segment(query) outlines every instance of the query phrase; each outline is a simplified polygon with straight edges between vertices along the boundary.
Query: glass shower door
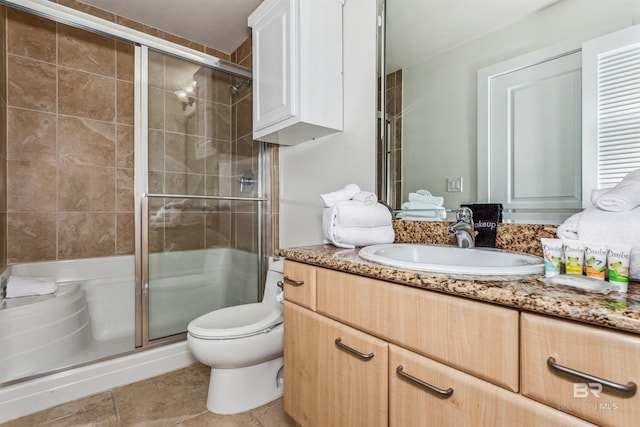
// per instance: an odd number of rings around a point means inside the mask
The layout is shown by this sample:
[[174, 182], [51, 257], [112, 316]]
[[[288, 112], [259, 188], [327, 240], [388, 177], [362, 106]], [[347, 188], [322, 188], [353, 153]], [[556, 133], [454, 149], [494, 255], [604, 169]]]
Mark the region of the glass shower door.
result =
[[251, 139], [251, 80], [159, 52], [148, 50], [148, 166], [146, 199], [148, 282], [148, 325], [147, 342], [185, 332], [189, 322], [199, 316], [218, 308], [257, 301], [259, 293], [260, 261], [260, 188], [248, 176], [260, 176], [259, 164], [261, 145]]

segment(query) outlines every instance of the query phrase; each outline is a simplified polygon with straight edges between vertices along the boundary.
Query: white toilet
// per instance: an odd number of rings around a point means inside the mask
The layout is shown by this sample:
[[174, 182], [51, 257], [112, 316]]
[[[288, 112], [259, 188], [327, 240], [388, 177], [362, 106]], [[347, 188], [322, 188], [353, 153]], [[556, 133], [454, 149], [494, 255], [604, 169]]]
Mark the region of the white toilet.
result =
[[233, 414], [243, 412], [265, 404], [283, 395], [283, 306], [279, 294], [278, 281], [283, 280], [283, 260], [270, 263], [262, 302], [234, 306], [216, 310], [195, 319], [189, 323], [187, 338], [189, 348], [195, 358], [202, 363], [211, 367], [211, 371], [207, 402], [208, 411], [220, 414]]

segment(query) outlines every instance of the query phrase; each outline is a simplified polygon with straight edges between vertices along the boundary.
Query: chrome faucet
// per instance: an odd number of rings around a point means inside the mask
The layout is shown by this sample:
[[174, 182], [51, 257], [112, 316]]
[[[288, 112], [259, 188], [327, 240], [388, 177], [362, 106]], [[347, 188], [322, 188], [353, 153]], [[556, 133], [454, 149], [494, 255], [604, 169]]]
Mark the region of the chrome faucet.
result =
[[455, 210], [456, 216], [456, 222], [448, 227], [448, 231], [456, 236], [457, 242], [457, 246], [461, 248], [474, 248], [474, 242], [475, 232], [473, 226], [473, 215], [471, 209], [464, 207], [459, 210]]

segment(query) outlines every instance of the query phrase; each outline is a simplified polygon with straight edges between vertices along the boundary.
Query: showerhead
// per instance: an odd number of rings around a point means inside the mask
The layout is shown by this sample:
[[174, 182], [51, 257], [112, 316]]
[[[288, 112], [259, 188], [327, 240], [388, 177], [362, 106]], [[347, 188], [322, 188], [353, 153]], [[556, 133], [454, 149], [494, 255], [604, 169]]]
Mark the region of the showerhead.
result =
[[240, 88], [243, 84], [247, 86], [248, 88], [251, 84], [251, 79], [247, 79], [247, 80], [238, 82], [234, 85], [229, 86], [229, 91], [231, 96], [236, 96], [240, 94]]

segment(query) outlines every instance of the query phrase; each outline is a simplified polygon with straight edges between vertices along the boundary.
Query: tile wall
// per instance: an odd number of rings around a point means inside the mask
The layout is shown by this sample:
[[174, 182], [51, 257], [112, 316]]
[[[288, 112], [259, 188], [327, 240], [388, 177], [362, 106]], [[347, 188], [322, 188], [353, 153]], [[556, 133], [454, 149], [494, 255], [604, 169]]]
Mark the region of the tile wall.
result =
[[133, 46], [7, 7], [7, 212], [7, 260], [9, 264], [34, 261], [108, 256], [133, 253]]
[[[252, 92], [246, 78], [237, 77], [157, 52], [150, 52], [149, 125], [149, 189], [151, 193], [162, 194], [209, 196], [257, 197], [258, 187], [249, 190], [244, 184], [241, 191], [239, 179], [248, 170], [257, 176], [260, 144], [252, 140]], [[230, 247], [256, 253], [258, 242], [258, 202], [157, 197], [150, 200], [150, 248], [152, 252], [223, 247]], [[176, 91], [186, 90], [193, 88], [192, 93], [182, 101], [176, 95]], [[240, 82], [239, 94], [232, 96], [230, 88]]]
[[[7, 133], [6, 154], [0, 150], [0, 166], [7, 169], [6, 195], [0, 198], [0, 222], [6, 220], [6, 235], [0, 249], [7, 264], [36, 261], [56, 260], [129, 254], [134, 252], [133, 175], [133, 46], [2, 6], [0, 25], [6, 25], [7, 53], [0, 57], [7, 65], [0, 68], [7, 71], [8, 87], [0, 89], [1, 105], [0, 120], [7, 120]], [[251, 139], [252, 90], [242, 85], [240, 95], [218, 103], [211, 112], [222, 125], [214, 137], [219, 160], [198, 171], [196, 158], [182, 164], [191, 173], [162, 169], [163, 175], [174, 173], [174, 180], [163, 178], [163, 185], [184, 183], [185, 194], [218, 191], [217, 195], [240, 195], [237, 180], [247, 168], [257, 172], [258, 144]], [[168, 245], [165, 235], [154, 240], [156, 250], [176, 250], [218, 246], [229, 246], [255, 252], [258, 243], [256, 203], [220, 202], [205, 209], [206, 214], [197, 232], [175, 232]], [[58, 0], [60, 4], [247, 66], [251, 67], [251, 42], [250, 38], [233, 53], [227, 54], [73, 0]], [[277, 147], [266, 145], [265, 154], [272, 162], [266, 173], [274, 184], [277, 201]], [[270, 236], [265, 249], [269, 255], [277, 245], [277, 222], [274, 230], [269, 225]], [[263, 219], [277, 221], [278, 203], [270, 203]], [[227, 77], [219, 82], [228, 93], [228, 86], [238, 79]], [[186, 131], [172, 143], [190, 143]], [[163, 149], [172, 146], [171, 138], [165, 138]]]

